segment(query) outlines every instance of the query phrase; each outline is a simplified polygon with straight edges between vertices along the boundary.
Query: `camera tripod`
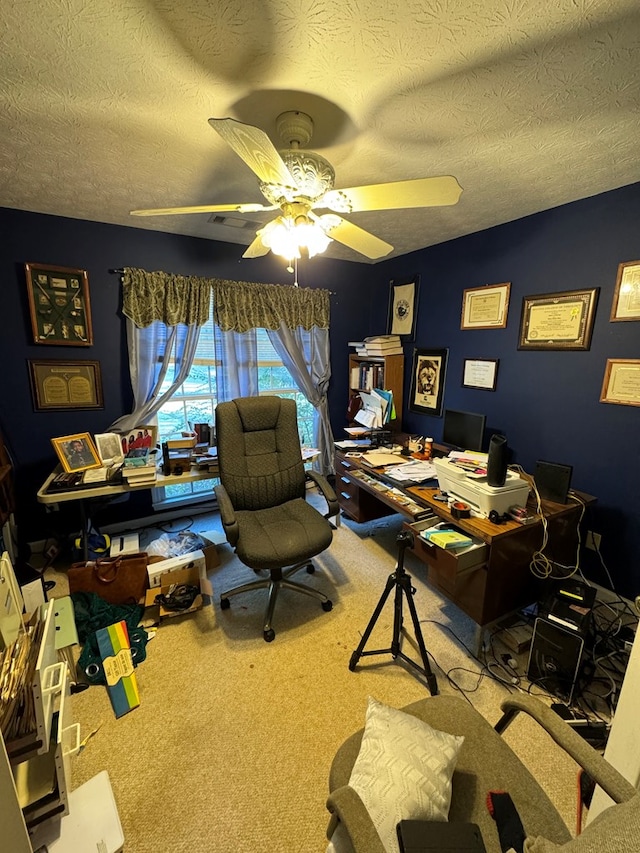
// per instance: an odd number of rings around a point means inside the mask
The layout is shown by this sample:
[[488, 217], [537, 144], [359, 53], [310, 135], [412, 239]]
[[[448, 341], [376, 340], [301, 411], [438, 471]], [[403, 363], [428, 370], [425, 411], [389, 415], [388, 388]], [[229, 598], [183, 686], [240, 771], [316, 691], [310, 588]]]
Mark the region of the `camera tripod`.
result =
[[[398, 534], [396, 541], [399, 546], [398, 562], [395, 571], [389, 576], [384, 590], [356, 650], [352, 653], [349, 664], [349, 670], [353, 672], [361, 656], [390, 653], [394, 660], [399, 657], [424, 676], [431, 695], [437, 695], [438, 691], [436, 678], [431, 669], [413, 598], [415, 591], [411, 584], [411, 577], [404, 569], [404, 556], [406, 548], [413, 543], [413, 535], [406, 530]], [[363, 650], [388, 598], [393, 588], [395, 589], [393, 637], [390, 648], [367, 651]], [[401, 651], [401, 633], [403, 625], [403, 594], [406, 598], [413, 624], [415, 636], [422, 660], [422, 667]]]

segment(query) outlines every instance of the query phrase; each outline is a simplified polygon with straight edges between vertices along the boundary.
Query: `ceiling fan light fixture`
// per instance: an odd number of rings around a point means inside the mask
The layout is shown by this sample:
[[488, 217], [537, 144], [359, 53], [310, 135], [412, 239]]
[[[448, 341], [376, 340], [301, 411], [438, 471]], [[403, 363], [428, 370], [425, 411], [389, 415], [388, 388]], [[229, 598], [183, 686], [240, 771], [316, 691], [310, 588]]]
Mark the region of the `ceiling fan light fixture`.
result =
[[275, 254], [280, 256], [291, 262], [302, 257], [301, 250], [305, 249], [310, 258], [325, 251], [332, 241], [321, 224], [312, 221], [304, 214], [299, 213], [295, 216], [281, 216], [269, 223], [262, 229], [258, 233], [263, 244]]

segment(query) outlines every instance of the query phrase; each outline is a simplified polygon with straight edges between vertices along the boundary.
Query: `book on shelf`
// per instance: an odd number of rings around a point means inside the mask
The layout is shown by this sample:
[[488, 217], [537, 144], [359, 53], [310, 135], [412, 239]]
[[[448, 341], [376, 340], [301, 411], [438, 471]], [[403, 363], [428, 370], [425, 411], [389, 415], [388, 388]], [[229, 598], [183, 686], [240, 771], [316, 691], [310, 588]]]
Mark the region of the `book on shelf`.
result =
[[157, 475], [156, 467], [155, 463], [144, 466], [127, 468], [125, 467], [122, 471], [123, 478], [128, 481], [139, 481], [145, 479], [155, 479]]

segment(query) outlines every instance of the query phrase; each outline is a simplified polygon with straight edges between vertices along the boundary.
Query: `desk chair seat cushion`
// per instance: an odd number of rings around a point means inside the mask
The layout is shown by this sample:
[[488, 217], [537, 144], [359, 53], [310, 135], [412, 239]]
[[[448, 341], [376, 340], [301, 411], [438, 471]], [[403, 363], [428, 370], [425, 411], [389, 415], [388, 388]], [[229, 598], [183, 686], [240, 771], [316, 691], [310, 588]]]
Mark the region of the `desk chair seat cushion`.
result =
[[332, 540], [332, 530], [326, 519], [302, 498], [299, 498], [274, 507], [252, 511], [236, 511], [236, 519], [240, 533], [236, 549], [236, 553], [242, 562], [253, 569], [277, 569], [292, 565], [311, 558], [328, 548]]
[[[501, 848], [495, 822], [491, 817], [486, 806], [486, 795], [491, 790], [504, 790], [510, 793], [528, 834], [563, 843], [571, 840], [571, 834], [549, 798], [507, 743], [469, 703], [459, 697], [438, 695], [415, 702], [403, 708], [404, 712], [428, 723], [432, 728], [464, 738], [452, 778], [452, 791], [449, 821], [471, 822], [479, 825], [488, 853], [500, 853]], [[330, 770], [330, 792], [349, 785], [350, 774], [359, 752], [364, 730], [360, 730], [345, 741], [336, 754]]]
[[427, 723], [414, 716], [388, 706], [369, 696], [364, 730], [358, 755], [350, 775], [349, 784], [362, 799], [387, 851], [398, 851], [396, 825], [401, 819], [447, 820], [451, 799], [451, 779], [464, 738], [436, 730]]

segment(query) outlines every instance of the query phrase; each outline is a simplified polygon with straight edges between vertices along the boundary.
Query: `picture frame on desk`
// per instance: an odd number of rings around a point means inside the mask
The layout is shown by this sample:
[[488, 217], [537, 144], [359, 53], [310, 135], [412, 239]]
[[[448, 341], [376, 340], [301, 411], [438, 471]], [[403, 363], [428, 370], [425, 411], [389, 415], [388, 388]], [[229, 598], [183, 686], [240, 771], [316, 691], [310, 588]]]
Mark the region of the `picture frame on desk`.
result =
[[403, 283], [391, 280], [390, 285], [387, 330], [387, 334], [399, 335], [403, 341], [414, 341], [415, 337], [420, 281], [421, 276], [417, 275]]
[[134, 450], [141, 450], [145, 449], [151, 451], [156, 447], [158, 426], [147, 424], [142, 424], [120, 435], [122, 450], [125, 457], [128, 453]]
[[629, 321], [640, 321], [640, 261], [619, 263], [610, 318], [610, 322]]
[[589, 350], [590, 347], [599, 288], [543, 294], [523, 298], [518, 350]]
[[95, 361], [76, 360], [75, 361], [47, 360], [28, 360], [34, 411], [78, 409], [103, 409], [103, 399], [100, 363]]
[[409, 404], [410, 410], [419, 413], [434, 415], [438, 417], [442, 415], [445, 380], [448, 355], [448, 349], [428, 349], [414, 348]]
[[86, 270], [35, 263], [25, 263], [25, 270], [33, 338], [35, 344], [73, 346], [91, 346], [93, 342], [88, 276]]
[[89, 433], [74, 434], [50, 439], [65, 473], [73, 473], [103, 467], [98, 452]]

